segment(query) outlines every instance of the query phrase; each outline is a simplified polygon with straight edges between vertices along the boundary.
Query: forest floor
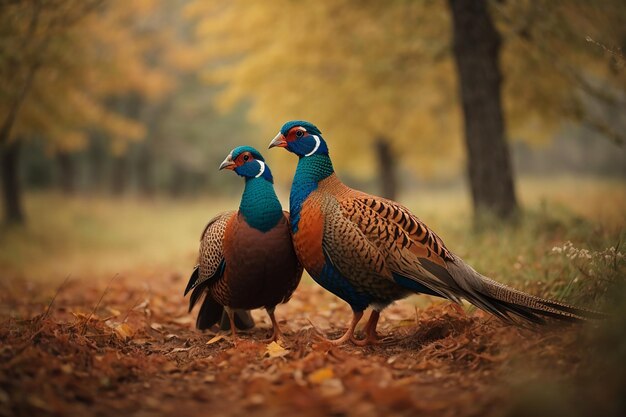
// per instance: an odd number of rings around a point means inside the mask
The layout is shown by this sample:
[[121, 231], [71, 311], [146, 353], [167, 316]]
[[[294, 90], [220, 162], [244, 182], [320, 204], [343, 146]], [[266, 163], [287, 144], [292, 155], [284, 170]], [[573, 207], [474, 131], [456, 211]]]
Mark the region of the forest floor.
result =
[[184, 280], [180, 275], [172, 275], [161, 281], [142, 286], [117, 276], [106, 286], [70, 280], [57, 290], [55, 299], [47, 305], [42, 302], [38, 287], [14, 283], [3, 288], [2, 304], [11, 311], [29, 319], [10, 319], [3, 310], [0, 332], [0, 416], [113, 416], [120, 415], [143, 416], [175, 415], [179, 417], [209, 414], [213, 416], [318, 415], [348, 416], [403, 415], [463, 416], [508, 415], [535, 415], [536, 390], [552, 389], [558, 410], [569, 411], [573, 406], [559, 387], [584, 375], [591, 361], [585, 336], [580, 327], [563, 328], [523, 329], [503, 324], [479, 311], [460, 312], [444, 302], [419, 309], [407, 302], [398, 302], [383, 313], [379, 330], [385, 341], [374, 347], [332, 346], [315, 335], [339, 336], [351, 314], [345, 305], [312, 283], [303, 283], [289, 303], [276, 309], [286, 339], [277, 345], [261, 341], [270, 335], [270, 323], [263, 311], [254, 311], [257, 327], [243, 333], [235, 345], [227, 332], [200, 332], [194, 329], [195, 314], [188, 314], [181, 296]]
[[196, 257], [199, 230], [218, 211], [236, 206], [235, 200], [117, 200], [100, 197], [67, 197], [56, 194], [28, 194], [27, 202], [28, 224], [22, 228], [0, 228], [0, 416], [228, 416], [321, 415], [344, 416], [514, 416], [567, 415], [571, 417], [626, 415], [626, 296], [626, 261], [624, 257], [626, 190], [623, 182], [556, 180], [520, 183], [526, 212], [515, 224], [496, 224], [482, 230], [473, 229], [468, 204], [455, 189], [443, 193], [424, 190], [405, 203], [445, 239], [448, 247], [486, 275], [535, 294], [595, 308], [622, 305], [607, 323], [533, 329], [509, 326], [469, 306], [462, 311], [427, 296], [413, 296], [384, 310], [378, 330], [385, 342], [371, 347], [333, 346], [319, 339], [318, 333], [335, 339], [344, 331], [352, 313], [346, 304], [305, 278], [289, 303], [278, 307], [276, 313], [286, 337], [280, 345], [263, 342], [270, 334], [270, 322], [264, 311], [253, 311], [257, 327], [242, 334], [236, 346], [227, 333], [201, 332], [194, 329], [196, 311], [189, 313], [182, 293]]

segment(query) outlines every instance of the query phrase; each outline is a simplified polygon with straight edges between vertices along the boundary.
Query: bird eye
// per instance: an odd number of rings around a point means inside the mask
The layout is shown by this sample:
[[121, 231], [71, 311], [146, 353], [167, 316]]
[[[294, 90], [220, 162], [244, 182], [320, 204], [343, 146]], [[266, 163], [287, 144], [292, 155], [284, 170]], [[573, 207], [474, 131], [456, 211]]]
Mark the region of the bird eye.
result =
[[296, 133], [296, 137], [300, 138], [301, 137], [303, 136], [304, 132], [301, 130], [297, 130]]
[[243, 158], [244, 161], [248, 161], [249, 157], [248, 155], [244, 155]]

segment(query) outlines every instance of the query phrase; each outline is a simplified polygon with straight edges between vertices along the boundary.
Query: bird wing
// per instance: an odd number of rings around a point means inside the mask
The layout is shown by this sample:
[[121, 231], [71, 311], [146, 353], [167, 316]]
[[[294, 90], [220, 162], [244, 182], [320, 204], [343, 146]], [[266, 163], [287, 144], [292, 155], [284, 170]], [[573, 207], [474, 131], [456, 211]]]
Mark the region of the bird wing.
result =
[[[338, 201], [340, 216], [332, 221], [344, 229], [343, 237], [334, 237], [335, 242], [340, 239], [344, 240], [343, 244], [360, 257], [360, 262], [371, 262], [370, 269], [379, 272], [381, 262], [389, 273], [380, 275], [394, 280], [399, 284], [410, 289], [425, 287], [436, 294], [460, 303], [460, 296], [465, 292], [460, 290], [473, 287], [456, 281], [447, 269], [448, 262], [454, 262], [455, 257], [445, 246], [441, 239], [406, 208], [395, 202], [358, 192], [351, 196], [344, 196]], [[414, 283], [405, 281], [407, 279]]]
[[441, 239], [406, 208], [395, 202], [361, 193], [353, 197], [342, 199], [340, 205], [343, 216], [362, 233], [365, 238], [379, 250], [394, 278], [407, 278], [412, 281], [395, 281], [404, 287], [413, 288], [411, 282], [423, 285], [444, 297], [459, 303], [462, 298], [506, 321], [511, 321], [513, 316], [535, 323], [544, 323], [544, 316], [565, 320], [577, 320], [602, 317], [602, 313], [579, 308], [533, 296], [499, 283], [481, 275], [462, 260], [447, 249]]
[[227, 224], [236, 213], [236, 211], [228, 211], [219, 214], [209, 221], [203, 230], [200, 240], [200, 247], [198, 265], [195, 267], [185, 291], [185, 295], [191, 290], [206, 282], [210, 279], [221, 274], [225, 266], [223, 251], [223, 240]]
[[350, 218], [345, 216], [338, 201], [329, 197], [323, 205], [324, 219], [322, 246], [323, 255], [339, 270], [346, 279], [360, 287], [379, 280], [381, 276], [392, 280], [391, 272], [387, 267], [382, 251], [376, 246]]

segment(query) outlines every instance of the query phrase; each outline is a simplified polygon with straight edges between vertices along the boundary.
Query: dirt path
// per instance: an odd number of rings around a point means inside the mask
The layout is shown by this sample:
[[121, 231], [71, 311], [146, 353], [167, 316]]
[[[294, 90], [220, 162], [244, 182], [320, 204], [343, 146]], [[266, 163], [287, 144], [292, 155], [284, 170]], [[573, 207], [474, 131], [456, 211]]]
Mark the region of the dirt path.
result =
[[[282, 347], [261, 342], [269, 333], [269, 320], [262, 311], [254, 312], [258, 326], [243, 335], [236, 348], [229, 339], [213, 333], [201, 333], [193, 329], [195, 314], [186, 313], [186, 300], [182, 300], [183, 279], [179, 277], [154, 278], [149, 285], [136, 284], [138, 280], [115, 279], [105, 293], [103, 286], [71, 281], [60, 291], [48, 314], [43, 300], [51, 294], [26, 285], [8, 285], [3, 292], [0, 333], [0, 416], [68, 415], [93, 416], [123, 415], [142, 416], [173, 415], [178, 417], [201, 415], [330, 415], [341, 416], [406, 415], [465, 416], [500, 415], [519, 406], [514, 400], [520, 379], [531, 380], [549, 368], [551, 377], [567, 379], [581, 367], [582, 353], [576, 348], [578, 335], [574, 330], [533, 332], [504, 325], [480, 313], [463, 314], [443, 303], [418, 311], [409, 302], [401, 302], [385, 311], [379, 329], [387, 341], [376, 347], [333, 347], [315, 337], [317, 330], [335, 338], [344, 330], [350, 313], [346, 305], [314, 285], [302, 285], [290, 303], [276, 310], [287, 339]], [[10, 317], [31, 317], [23, 321]]]

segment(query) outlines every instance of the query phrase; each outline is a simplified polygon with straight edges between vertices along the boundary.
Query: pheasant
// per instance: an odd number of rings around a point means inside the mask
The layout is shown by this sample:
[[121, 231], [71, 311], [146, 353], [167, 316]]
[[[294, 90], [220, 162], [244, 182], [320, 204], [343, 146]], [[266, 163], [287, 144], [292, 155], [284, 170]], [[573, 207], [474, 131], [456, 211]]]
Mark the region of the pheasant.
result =
[[229, 318], [233, 339], [236, 340], [236, 323], [246, 316], [235, 314], [235, 309], [249, 310], [264, 307], [270, 317], [273, 328], [272, 341], [283, 336], [273, 313], [276, 306], [289, 300], [300, 281], [303, 270], [296, 257], [291, 238], [288, 213], [283, 211], [274, 190], [272, 173], [260, 153], [252, 147], [235, 147], [218, 168], [228, 169], [245, 178], [245, 187], [238, 211], [230, 211], [219, 214], [209, 221], [202, 233], [199, 254], [199, 261], [192, 274], [184, 294], [192, 290], [189, 306], [189, 312], [204, 294], [204, 299], [197, 317], [196, 328], [205, 329], [219, 321], [224, 309]]
[[[331, 343], [340, 344], [350, 341], [358, 345], [366, 345], [377, 341], [376, 327], [381, 311], [392, 302], [415, 293], [442, 297], [460, 304], [462, 299], [508, 322], [522, 320], [534, 323], [545, 323], [545, 317], [574, 321], [589, 318], [599, 318], [600, 314], [527, 294], [499, 283], [480, 274], [447, 248], [441, 238], [430, 229], [405, 207], [395, 202], [352, 189], [342, 183], [335, 174], [326, 143], [317, 127], [307, 121], [290, 121], [284, 125], [268, 147], [282, 147], [298, 156], [299, 160], [290, 192], [291, 227], [294, 245], [299, 260], [315, 281], [327, 290], [346, 301], [353, 309], [353, 316], [346, 333]], [[354, 330], [368, 306], [373, 309], [365, 328], [365, 339], [356, 339]]]

